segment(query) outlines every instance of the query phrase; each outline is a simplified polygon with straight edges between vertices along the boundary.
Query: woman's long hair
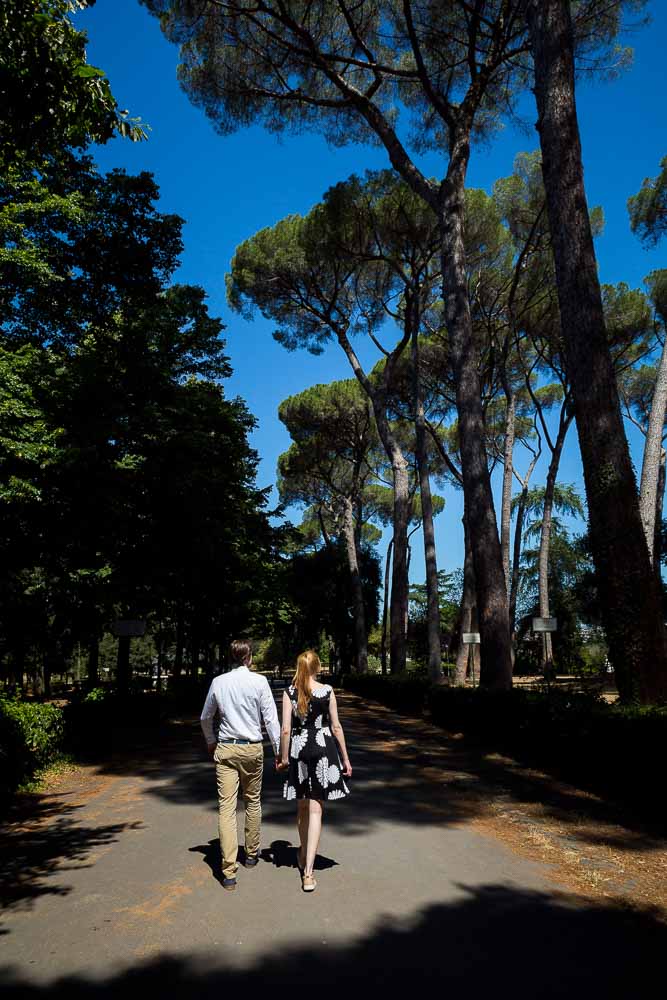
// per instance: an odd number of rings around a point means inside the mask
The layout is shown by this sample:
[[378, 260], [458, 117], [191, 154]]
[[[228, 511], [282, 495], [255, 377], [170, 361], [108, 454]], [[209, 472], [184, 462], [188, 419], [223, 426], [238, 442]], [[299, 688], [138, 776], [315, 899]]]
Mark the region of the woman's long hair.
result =
[[296, 672], [292, 683], [297, 693], [297, 712], [302, 719], [306, 717], [311, 699], [310, 680], [321, 668], [320, 658], [313, 650], [307, 650], [298, 656], [296, 667]]

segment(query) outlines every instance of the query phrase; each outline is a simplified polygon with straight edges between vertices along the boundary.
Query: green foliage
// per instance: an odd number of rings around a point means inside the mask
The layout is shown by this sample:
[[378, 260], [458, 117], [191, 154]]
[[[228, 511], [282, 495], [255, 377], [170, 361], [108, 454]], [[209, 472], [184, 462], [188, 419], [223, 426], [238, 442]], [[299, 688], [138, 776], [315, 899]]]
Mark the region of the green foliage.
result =
[[[311, 646], [317, 649], [323, 659], [327, 658], [327, 650], [322, 648], [321, 642], [323, 633], [333, 646], [334, 659], [339, 665], [334, 669], [346, 671], [353, 663], [353, 624], [349, 609], [353, 606], [349, 568], [343, 544], [339, 542], [309, 552], [296, 553], [284, 562], [279, 578], [280, 609], [289, 611], [281, 620], [276, 616], [273, 634], [276, 648], [285, 652], [287, 662], [291, 661], [295, 651]], [[362, 546], [359, 562], [367, 627], [377, 624], [380, 581], [380, 565], [376, 554]]]
[[639, 192], [628, 199], [627, 205], [630, 218], [631, 229], [646, 246], [655, 246], [667, 232], [667, 156], [660, 161], [660, 173], [654, 178], [645, 178]]
[[96, 687], [87, 692], [83, 700], [86, 703], [98, 703], [107, 701], [113, 697], [111, 689], [102, 687]]
[[23, 783], [34, 775], [37, 770], [46, 766], [56, 759], [62, 746], [64, 733], [64, 719], [62, 710], [55, 705], [21, 701], [0, 696], [0, 798], [5, 799]]
[[[127, 113], [119, 110], [103, 71], [87, 63], [85, 49], [86, 37], [84, 32], [76, 30], [71, 19], [72, 3], [67, 0], [4, 0], [0, 14], [0, 163], [3, 167], [26, 154], [36, 165], [45, 157], [59, 154], [66, 147], [83, 148], [92, 142], [106, 142], [115, 132], [133, 139], [147, 138], [145, 130], [136, 118], [130, 119]], [[95, 0], [80, 0], [78, 7], [90, 6]]]

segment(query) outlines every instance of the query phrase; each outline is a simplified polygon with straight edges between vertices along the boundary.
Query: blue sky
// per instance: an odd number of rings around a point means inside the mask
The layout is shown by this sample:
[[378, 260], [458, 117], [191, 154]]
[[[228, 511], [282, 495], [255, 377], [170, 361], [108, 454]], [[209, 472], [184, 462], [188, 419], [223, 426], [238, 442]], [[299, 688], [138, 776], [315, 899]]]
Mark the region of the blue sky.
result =
[[[359, 145], [333, 149], [313, 134], [277, 138], [258, 128], [245, 129], [229, 137], [219, 137], [203, 113], [191, 105], [176, 81], [178, 49], [164, 40], [157, 23], [136, 0], [97, 0], [96, 7], [76, 15], [76, 23], [89, 33], [88, 59], [106, 71], [119, 104], [151, 125], [149, 142], [137, 144], [117, 139], [95, 151], [99, 168], [125, 167], [129, 172], [152, 171], [161, 189], [161, 209], [183, 216], [185, 249], [177, 280], [200, 284], [208, 291], [210, 311], [226, 323], [227, 348], [235, 372], [228, 390], [243, 397], [259, 423], [252, 442], [260, 454], [259, 485], [273, 484], [277, 458], [290, 442], [276, 415], [282, 399], [312, 384], [351, 377], [349, 366], [336, 344], [316, 358], [305, 352], [289, 354], [271, 339], [271, 326], [260, 317], [250, 324], [231, 313], [226, 304], [224, 278], [236, 246], [259, 229], [293, 212], [304, 213], [314, 205], [328, 187], [353, 173], [389, 166], [384, 150]], [[596, 247], [602, 281], [639, 286], [649, 270], [665, 265], [665, 249], [645, 251], [628, 229], [626, 199], [638, 190], [644, 177], [657, 174], [659, 161], [667, 152], [667, 119], [663, 111], [667, 82], [667, 4], [658, 0], [648, 5], [653, 24], [628, 40], [635, 48], [634, 66], [615, 82], [581, 85], [577, 94], [589, 204], [603, 206], [607, 225]], [[490, 191], [495, 179], [510, 174], [516, 153], [537, 148], [537, 135], [531, 127], [522, 132], [509, 127], [488, 146], [473, 151], [467, 185]], [[461, 497], [452, 490], [445, 490], [446, 508], [435, 524], [440, 567], [451, 570], [462, 564]], [[574, 427], [565, 451], [559, 480], [582, 484]], [[413, 580], [423, 580], [423, 552], [415, 535], [411, 574]], [[419, 161], [427, 174], [442, 175], [443, 165], [433, 154]], [[629, 432], [635, 463], [640, 468], [642, 447], [635, 433]], [[535, 116], [528, 98], [523, 105], [530, 126]], [[366, 348], [361, 355], [370, 366], [377, 356]], [[545, 470], [538, 467], [533, 482], [543, 482]]]

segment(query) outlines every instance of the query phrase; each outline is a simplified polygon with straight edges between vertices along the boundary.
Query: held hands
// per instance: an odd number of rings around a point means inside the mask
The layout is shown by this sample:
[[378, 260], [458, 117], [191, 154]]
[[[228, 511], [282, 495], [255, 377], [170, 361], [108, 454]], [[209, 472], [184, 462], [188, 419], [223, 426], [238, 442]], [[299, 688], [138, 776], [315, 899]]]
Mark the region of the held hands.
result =
[[275, 769], [277, 772], [281, 772], [287, 769], [289, 765], [289, 761], [283, 761], [277, 758], [276, 757], [275, 765]]

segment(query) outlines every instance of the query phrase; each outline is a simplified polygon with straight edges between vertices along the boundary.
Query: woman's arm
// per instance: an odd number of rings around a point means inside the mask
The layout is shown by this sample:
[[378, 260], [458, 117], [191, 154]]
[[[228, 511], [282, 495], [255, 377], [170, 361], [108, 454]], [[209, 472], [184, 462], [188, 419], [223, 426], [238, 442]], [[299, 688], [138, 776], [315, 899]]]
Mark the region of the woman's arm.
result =
[[351, 777], [352, 770], [347, 751], [343, 729], [339, 719], [336, 697], [332, 689], [330, 697], [329, 709], [331, 720], [331, 726], [332, 732], [339, 746], [341, 752], [343, 767], [343, 772], [346, 777]]
[[292, 706], [288, 693], [284, 690], [282, 702], [282, 719], [280, 751], [280, 762], [279, 767], [286, 767], [289, 763], [289, 743], [291, 734]]

